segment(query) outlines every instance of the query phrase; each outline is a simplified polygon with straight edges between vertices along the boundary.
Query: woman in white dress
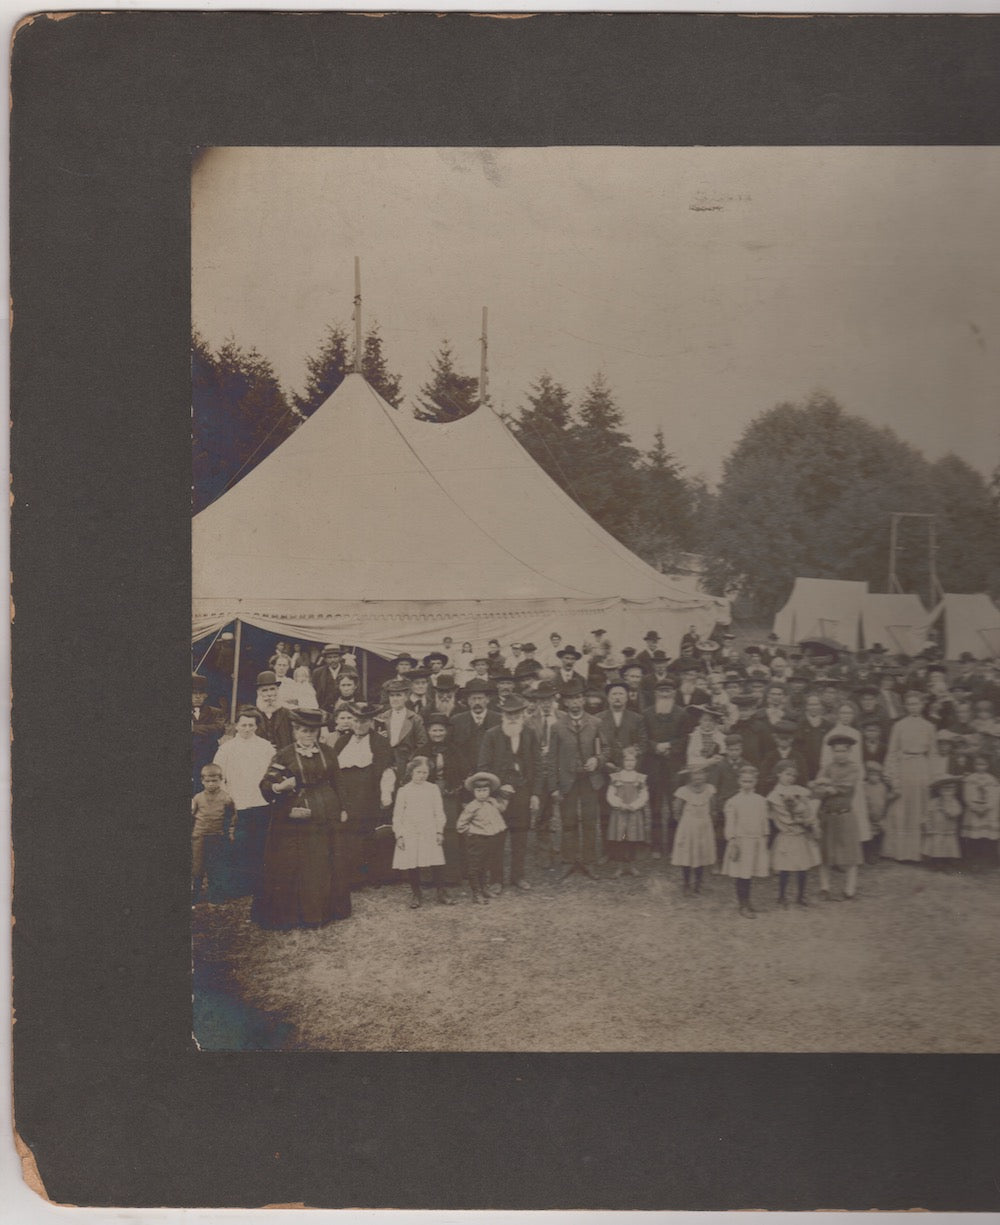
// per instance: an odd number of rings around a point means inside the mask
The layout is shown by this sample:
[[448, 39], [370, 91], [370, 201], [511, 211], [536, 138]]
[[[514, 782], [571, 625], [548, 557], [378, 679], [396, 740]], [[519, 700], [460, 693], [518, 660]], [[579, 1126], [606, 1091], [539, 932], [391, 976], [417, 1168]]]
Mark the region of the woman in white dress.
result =
[[863, 736], [855, 725], [858, 713], [857, 709], [852, 702], [844, 701], [835, 710], [836, 721], [823, 738], [820, 759], [821, 771], [833, 761], [833, 753], [829, 742], [835, 737], [847, 737], [853, 742], [847, 759], [858, 767], [859, 777], [852, 802], [852, 809], [856, 818], [860, 843], [868, 842], [873, 836], [868, 814], [864, 786], [865, 771], [862, 752]]
[[935, 747], [935, 726], [921, 715], [926, 696], [917, 691], [909, 691], [904, 698], [905, 715], [892, 726], [885, 761], [885, 773], [894, 793], [898, 796], [889, 806], [885, 817], [882, 856], [898, 860], [919, 862], [921, 858], [922, 826], [927, 816], [931, 778], [930, 759]]

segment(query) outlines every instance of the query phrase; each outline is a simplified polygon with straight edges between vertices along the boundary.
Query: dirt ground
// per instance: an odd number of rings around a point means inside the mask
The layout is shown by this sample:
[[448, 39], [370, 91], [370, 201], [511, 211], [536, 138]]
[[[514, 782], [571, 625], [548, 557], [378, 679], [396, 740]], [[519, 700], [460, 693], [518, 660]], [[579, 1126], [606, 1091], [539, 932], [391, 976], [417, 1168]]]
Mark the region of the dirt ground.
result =
[[354, 917], [318, 931], [264, 933], [249, 921], [249, 901], [194, 908], [195, 1033], [204, 1049], [519, 1051], [996, 1052], [1000, 1047], [1000, 872], [939, 874], [918, 865], [887, 863], [862, 869], [858, 901], [820, 901], [815, 871], [810, 874], [810, 908], [779, 909], [775, 879], [754, 881], [755, 921], [738, 916], [731, 879], [708, 874], [702, 897], [683, 897], [677, 869], [645, 856], [637, 879], [556, 882], [556, 874], [531, 867], [532, 893], [507, 890], [487, 907], [474, 906], [464, 889], [456, 907], [435, 906], [432, 890], [419, 911], [410, 911], [404, 884], [354, 894]]

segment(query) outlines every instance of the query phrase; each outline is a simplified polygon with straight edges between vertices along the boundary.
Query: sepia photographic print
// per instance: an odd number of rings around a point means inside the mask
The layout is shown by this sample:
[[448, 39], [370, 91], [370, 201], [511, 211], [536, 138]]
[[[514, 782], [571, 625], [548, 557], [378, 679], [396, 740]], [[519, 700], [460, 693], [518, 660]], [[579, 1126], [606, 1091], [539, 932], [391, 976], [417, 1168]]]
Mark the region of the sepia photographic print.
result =
[[194, 1035], [201, 1050], [996, 1053], [1000, 1028], [1000, 608], [1000, 456], [996, 393], [1000, 371], [996, 148], [834, 147], [200, 148], [192, 163], [192, 943]]

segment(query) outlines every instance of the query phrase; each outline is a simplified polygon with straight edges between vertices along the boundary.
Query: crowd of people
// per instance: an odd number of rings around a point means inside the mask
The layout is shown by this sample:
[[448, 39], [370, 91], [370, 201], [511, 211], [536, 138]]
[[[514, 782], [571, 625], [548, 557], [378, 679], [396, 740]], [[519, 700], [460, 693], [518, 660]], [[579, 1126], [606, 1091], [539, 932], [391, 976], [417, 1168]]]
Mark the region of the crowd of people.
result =
[[[823, 640], [783, 646], [774, 635], [739, 649], [724, 626], [705, 639], [691, 627], [674, 658], [662, 650], [656, 630], [647, 631], [641, 646], [616, 647], [603, 629], [594, 630], [579, 649], [554, 632], [543, 650], [530, 642], [489, 642], [482, 652], [448, 638], [420, 660], [405, 652], [394, 661], [394, 676], [366, 693], [352, 652], [329, 643], [313, 659], [310, 648], [281, 641], [256, 679], [256, 703], [229, 712], [209, 704], [205, 678], [193, 675], [194, 769], [192, 883], [194, 905], [250, 897], [253, 922], [270, 929], [316, 927], [351, 916], [351, 891], [406, 881], [408, 905], [420, 909], [429, 887], [437, 904], [455, 905], [464, 886], [475, 905], [578, 875], [594, 880], [640, 874], [638, 850], [648, 872], [665, 859], [686, 898], [701, 895], [705, 869], [733, 878], [739, 915], [753, 919], [752, 882], [774, 876], [778, 906], [809, 906], [809, 874], [816, 868], [822, 901], [857, 900], [864, 865], [920, 861], [936, 872], [996, 868], [1000, 838], [1000, 669], [996, 660], [943, 662], [933, 643], [913, 659], [875, 645], [855, 653]], [[530, 834], [536, 855], [528, 871]]]

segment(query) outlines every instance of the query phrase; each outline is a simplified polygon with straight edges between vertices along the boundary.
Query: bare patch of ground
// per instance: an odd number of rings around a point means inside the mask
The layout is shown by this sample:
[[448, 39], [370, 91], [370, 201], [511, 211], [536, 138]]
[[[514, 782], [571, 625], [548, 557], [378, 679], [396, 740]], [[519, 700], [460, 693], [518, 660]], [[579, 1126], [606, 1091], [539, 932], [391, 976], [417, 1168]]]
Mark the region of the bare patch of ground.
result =
[[[754, 882], [755, 922], [738, 916], [731, 879], [709, 874], [702, 897], [683, 898], [676, 868], [645, 857], [639, 879], [554, 882], [555, 874], [534, 870], [531, 894], [507, 890], [487, 907], [473, 906], [465, 890], [457, 907], [437, 907], [429, 890], [422, 910], [409, 911], [407, 886], [355, 893], [353, 918], [318, 931], [265, 933], [250, 922], [248, 901], [193, 911], [196, 999], [205, 982], [257, 1016], [272, 1017], [284, 1049], [340, 1050], [547, 1051], [994, 1052], [1000, 1049], [1000, 872], [935, 874], [918, 865], [888, 864], [862, 869], [859, 901], [820, 902], [812, 873], [809, 908], [778, 909], [775, 879]], [[217, 1032], [201, 1045], [227, 1046]]]

